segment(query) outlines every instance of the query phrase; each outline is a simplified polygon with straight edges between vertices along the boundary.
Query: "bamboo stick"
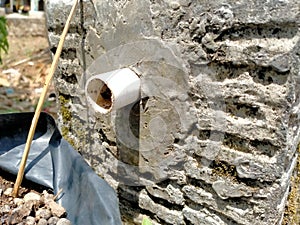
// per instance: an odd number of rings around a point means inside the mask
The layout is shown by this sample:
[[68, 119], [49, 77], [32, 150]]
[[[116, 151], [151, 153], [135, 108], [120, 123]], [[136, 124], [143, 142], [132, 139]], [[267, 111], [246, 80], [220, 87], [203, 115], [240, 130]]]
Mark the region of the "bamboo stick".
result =
[[60, 55], [62, 51], [63, 46], [70, 24], [72, 18], [75, 13], [76, 8], [79, 0], [75, 0], [65, 25], [55, 54], [50, 68], [49, 73], [46, 78], [46, 80], [44, 84], [43, 90], [39, 99], [38, 104], [36, 108], [34, 116], [32, 120], [25, 147], [19, 169], [15, 184], [14, 185], [13, 193], [13, 197], [17, 197], [19, 188], [22, 182], [27, 159], [36, 128], [40, 115], [51, 81], [53, 77], [59, 61]]

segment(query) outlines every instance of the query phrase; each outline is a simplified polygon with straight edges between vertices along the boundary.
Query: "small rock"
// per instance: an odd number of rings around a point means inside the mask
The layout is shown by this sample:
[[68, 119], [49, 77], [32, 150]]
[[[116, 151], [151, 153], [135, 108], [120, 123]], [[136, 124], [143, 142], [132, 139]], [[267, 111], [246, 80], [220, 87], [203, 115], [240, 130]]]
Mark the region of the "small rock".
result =
[[59, 220], [59, 218], [57, 217], [51, 217], [48, 221], [48, 225], [56, 225]]
[[2, 196], [3, 190], [4, 189], [0, 189], [0, 196]]
[[[37, 225], [47, 225], [48, 223], [46, 219], [42, 218], [38, 221]], [[49, 222], [49, 224], [50, 224], [50, 223]]]
[[47, 220], [48, 219], [51, 217], [51, 211], [48, 209], [41, 208], [36, 211], [36, 216], [39, 220], [40, 219], [42, 218]]
[[280, 55], [275, 58], [270, 62], [270, 66], [276, 71], [280, 73], [285, 73], [289, 71], [291, 66], [290, 65], [290, 60], [289, 56], [285, 55]]
[[14, 201], [14, 205], [15, 203], [18, 207], [19, 206], [24, 203], [24, 200], [19, 198], [14, 198], [13, 203]]
[[7, 188], [4, 192], [3, 194], [7, 196], [10, 196], [12, 194], [13, 190], [13, 188]]
[[25, 217], [29, 216], [32, 210], [33, 204], [32, 202], [28, 202], [12, 210], [11, 218], [11, 224], [14, 224], [22, 222]]
[[227, 181], [219, 180], [214, 182], [213, 181], [212, 187], [217, 194], [221, 199], [235, 198], [240, 197], [249, 197], [252, 195], [251, 190], [250, 190], [245, 186], [247, 185], [232, 183]]
[[180, 8], [180, 3], [176, 2], [178, 1], [173, 1], [171, 2], [170, 3], [170, 7], [174, 10], [176, 10]]
[[27, 216], [25, 221], [25, 225], [36, 225], [35, 220], [35, 218], [31, 216]]
[[64, 218], [63, 218], [59, 219], [59, 221], [57, 223], [57, 225], [71, 225], [71, 223], [68, 219]]
[[12, 210], [12, 213], [10, 217], [10, 224], [16, 224], [22, 222], [24, 216], [22, 216], [21, 212], [20, 214], [21, 207], [19, 207], [17, 208]]
[[201, 43], [207, 48], [213, 51], [216, 51], [218, 48], [218, 44], [214, 41], [217, 37], [218, 35], [211, 33], [206, 33], [206, 35], [202, 38]]
[[47, 204], [51, 210], [52, 214], [55, 216], [59, 217], [59, 218], [63, 216], [66, 212], [64, 208], [52, 200], [53, 201], [49, 201]]
[[49, 194], [45, 189], [43, 192], [43, 197], [45, 201], [49, 200], [53, 200], [54, 196], [53, 194]]
[[10, 206], [8, 205], [3, 205], [0, 209], [0, 214], [4, 214], [10, 212]]
[[27, 193], [24, 197], [24, 201], [26, 202], [31, 201], [40, 201], [41, 198], [40, 195], [33, 192], [31, 192]]

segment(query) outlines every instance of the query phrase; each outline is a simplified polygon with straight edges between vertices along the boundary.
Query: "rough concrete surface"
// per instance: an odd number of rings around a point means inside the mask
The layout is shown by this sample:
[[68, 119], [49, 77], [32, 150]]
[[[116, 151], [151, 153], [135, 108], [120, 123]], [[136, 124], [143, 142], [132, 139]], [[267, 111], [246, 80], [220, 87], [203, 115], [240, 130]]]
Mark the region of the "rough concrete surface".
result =
[[[300, 86], [299, 41], [300, 5], [298, 0], [251, 1], [247, 0], [200, 0], [111, 0], [81, 1], [69, 31], [56, 75], [55, 82], [60, 108], [60, 128], [64, 137], [79, 151], [97, 172], [115, 188], [119, 195], [121, 212], [125, 224], [139, 224], [143, 215], [148, 215], [155, 224], [207, 224], [211, 225], [230, 224], [260, 225], [281, 224], [290, 188], [290, 182], [297, 159], [297, 145], [299, 141]], [[106, 115], [95, 112], [86, 103], [84, 92], [85, 81], [91, 76], [128, 66], [140, 76], [142, 84], [140, 101]], [[46, 14], [51, 48], [54, 53], [73, 1], [47, 1]]]

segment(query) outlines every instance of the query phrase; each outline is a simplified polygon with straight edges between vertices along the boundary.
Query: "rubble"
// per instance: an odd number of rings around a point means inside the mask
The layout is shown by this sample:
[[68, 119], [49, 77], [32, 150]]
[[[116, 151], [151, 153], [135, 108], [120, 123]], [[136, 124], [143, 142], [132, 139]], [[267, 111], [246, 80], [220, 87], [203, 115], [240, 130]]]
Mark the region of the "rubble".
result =
[[10, 187], [5, 190], [0, 203], [0, 210], [1, 224], [17, 224], [36, 225], [51, 224], [70, 225], [71, 223], [69, 220], [65, 218], [67, 214], [64, 208], [54, 201], [55, 197], [54, 195], [47, 192], [48, 191], [43, 191], [43, 193], [39, 193], [34, 191], [30, 191], [21, 198], [13, 198], [10, 196], [12, 187], [11, 189]]

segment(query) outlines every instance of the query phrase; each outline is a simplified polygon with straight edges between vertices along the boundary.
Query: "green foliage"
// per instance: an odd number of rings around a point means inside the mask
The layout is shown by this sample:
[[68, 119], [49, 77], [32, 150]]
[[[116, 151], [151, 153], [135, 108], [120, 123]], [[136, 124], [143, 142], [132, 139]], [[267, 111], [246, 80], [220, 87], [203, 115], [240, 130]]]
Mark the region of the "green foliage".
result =
[[142, 223], [142, 225], [152, 225], [151, 221], [146, 217], [144, 217]]
[[6, 18], [2, 16], [0, 18], [0, 63], [2, 63], [2, 59], [1, 55], [3, 50], [6, 54], [7, 53], [9, 46], [9, 44], [7, 38], [8, 35], [7, 26]]

